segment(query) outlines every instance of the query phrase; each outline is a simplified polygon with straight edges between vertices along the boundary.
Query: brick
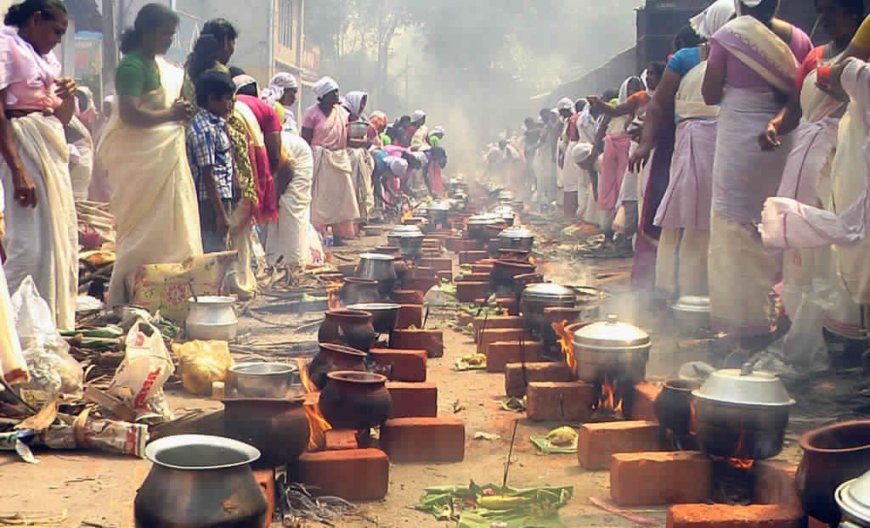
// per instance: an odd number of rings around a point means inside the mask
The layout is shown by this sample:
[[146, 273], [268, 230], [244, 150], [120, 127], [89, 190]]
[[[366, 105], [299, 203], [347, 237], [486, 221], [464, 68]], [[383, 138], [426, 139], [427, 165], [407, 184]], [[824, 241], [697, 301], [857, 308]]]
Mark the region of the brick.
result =
[[337, 496], [351, 501], [378, 500], [384, 498], [388, 490], [389, 480], [389, 459], [386, 453], [377, 449], [354, 449], [350, 450], [328, 451], [305, 453], [299, 457], [298, 474], [299, 481], [309, 486], [316, 487], [316, 493], [320, 495]]
[[[495, 299], [495, 305], [501, 308], [511, 316], [519, 316], [519, 303], [516, 298], [510, 297], [499, 297]], [[487, 299], [483, 298], [479, 298], [475, 300], [475, 304], [482, 305], [486, 303]]]
[[599, 423], [588, 423], [580, 427], [578, 435], [578, 443], [577, 456], [581, 466], [589, 470], [601, 470], [610, 468], [612, 455], [616, 453], [632, 453], [664, 450], [660, 439], [659, 426], [656, 422], [630, 420]]
[[445, 247], [450, 251], [456, 253], [478, 250], [482, 247], [476, 240], [470, 240], [457, 237], [453, 237], [445, 239]]
[[391, 418], [431, 417], [437, 416], [438, 404], [437, 405], [438, 393], [437, 387], [434, 383], [422, 382], [415, 383], [391, 381], [387, 383], [387, 388], [390, 393], [392, 401], [392, 409]]
[[443, 334], [441, 330], [416, 329], [399, 329], [392, 333], [390, 344], [392, 348], [417, 350], [422, 349], [426, 350], [429, 358], [436, 358], [443, 357], [444, 353]]
[[808, 528], [829, 528], [829, 525], [815, 518], [810, 516], [809, 518], [808, 516]]
[[456, 282], [456, 296], [458, 301], [464, 303], [470, 303], [475, 302], [475, 300], [482, 297], [486, 297], [489, 295], [490, 287], [489, 282]]
[[422, 326], [423, 312], [423, 308], [422, 304], [402, 304], [400, 307], [397, 318], [396, 329], [406, 329], [412, 326], [419, 328]]
[[415, 382], [421, 382], [426, 381], [427, 375], [427, 352], [423, 349], [415, 350], [395, 349], [392, 348], [388, 349], [371, 349], [369, 355], [376, 364], [384, 369], [389, 368], [389, 379], [394, 381]]
[[476, 342], [479, 337], [479, 332], [481, 328], [492, 329], [520, 329], [524, 328], [523, 318], [516, 316], [495, 316], [491, 315], [486, 317], [475, 317], [473, 323], [473, 335]]
[[453, 272], [451, 271], [438, 271], [437, 274], [437, 279], [441, 282], [448, 282], [448, 283], [453, 281]]
[[472, 264], [472, 273], [479, 274], [485, 274], [489, 277], [491, 273], [494, 265], [490, 262], [478, 262]]
[[267, 503], [267, 513], [264, 528], [269, 528], [272, 523], [272, 514], [275, 508], [275, 473], [274, 469], [262, 469], [253, 471], [255, 479], [260, 487], [265, 499]]
[[435, 279], [437, 276], [436, 269], [429, 267], [416, 266], [414, 267], [409, 267], [406, 273], [405, 278], [416, 279]]
[[466, 274], [459, 276], [455, 279], [457, 283], [462, 282], [490, 282], [490, 273], [466, 273]]
[[524, 328], [485, 328], [480, 332], [478, 341], [480, 346], [480, 350], [486, 350], [490, 343], [497, 342], [514, 341], [518, 341], [522, 339], [532, 342], [531, 336]]
[[423, 296], [420, 291], [414, 290], [395, 290], [391, 293], [391, 297], [394, 302], [402, 304], [423, 304]]
[[756, 505], [742, 506], [694, 504], [683, 504], [672, 506], [668, 510], [666, 524], [667, 528], [799, 528], [802, 522], [803, 512], [786, 506], [768, 505]]
[[539, 362], [544, 351], [543, 343], [535, 341], [507, 341], [501, 342], [497, 341], [489, 344], [485, 350], [487, 361], [487, 372], [496, 373], [504, 372], [505, 368], [508, 363], [527, 362]]
[[577, 421], [584, 422], [590, 419], [592, 414], [591, 409], [595, 393], [594, 385], [578, 381], [571, 382], [530, 382], [527, 388], [527, 417], [534, 421]]
[[657, 422], [658, 420], [654, 408], [654, 402], [661, 390], [661, 386], [650, 383], [640, 383], [635, 386], [634, 398], [630, 412], [630, 418], [634, 420], [645, 420]]
[[437, 278], [413, 278], [405, 277], [402, 282], [402, 288], [405, 290], [415, 290], [421, 292], [423, 296], [433, 287], [438, 284]]
[[453, 271], [453, 262], [451, 258], [447, 257], [443, 257], [441, 258], [431, 258], [421, 259], [416, 262], [420, 266], [433, 268], [437, 271]]
[[798, 466], [782, 461], [769, 460], [771, 461], [756, 461], [754, 468], [756, 481], [753, 500], [753, 504], [768, 505], [781, 505], [802, 508], [802, 503], [799, 496], [795, 477]]
[[463, 251], [459, 252], [459, 264], [472, 264], [480, 260], [488, 258], [488, 252], [481, 250], [473, 250], [471, 251]]
[[508, 363], [505, 367], [505, 391], [507, 396], [520, 397], [525, 396], [527, 383], [536, 382], [568, 382], [574, 380], [574, 375], [564, 363], [558, 362], [534, 362], [530, 363]]
[[676, 504], [701, 503], [710, 496], [711, 465], [707, 457], [699, 452], [654, 452], [613, 454], [610, 469], [610, 481], [611, 497], [615, 503], [621, 506], [650, 506]]
[[337, 430], [333, 429], [325, 432], [325, 450], [339, 450], [358, 449], [357, 431], [351, 430]]
[[464, 460], [465, 444], [465, 425], [461, 419], [451, 418], [401, 418], [388, 420], [381, 428], [380, 444], [389, 455], [392, 462], [458, 462]]

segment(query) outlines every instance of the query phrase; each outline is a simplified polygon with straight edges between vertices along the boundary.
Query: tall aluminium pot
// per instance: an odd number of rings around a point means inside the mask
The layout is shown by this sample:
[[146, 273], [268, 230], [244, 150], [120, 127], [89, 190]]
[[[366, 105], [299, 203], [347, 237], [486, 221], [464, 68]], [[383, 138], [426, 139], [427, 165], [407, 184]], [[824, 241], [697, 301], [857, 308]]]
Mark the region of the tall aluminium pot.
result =
[[377, 337], [372, 322], [372, 314], [362, 311], [342, 309], [326, 311], [325, 318], [318, 331], [318, 342], [323, 343], [333, 343], [347, 346], [367, 353]]
[[840, 511], [834, 498], [834, 491], [842, 483], [860, 476], [870, 470], [870, 419], [837, 423], [806, 432], [800, 439], [803, 454], [796, 476], [796, 481], [804, 508], [809, 515], [829, 524], [836, 523], [840, 516]]
[[635, 384], [645, 380], [646, 367], [651, 348], [651, 340], [647, 333], [633, 325], [619, 321], [615, 315], [608, 315], [606, 321], [601, 321], [580, 327], [574, 334], [573, 344], [574, 352], [577, 362], [577, 375], [580, 380], [592, 383], [599, 383], [606, 376], [629, 377]]
[[309, 379], [317, 388], [322, 390], [326, 385], [328, 380], [327, 375], [334, 371], [358, 371], [363, 372], [367, 370], [365, 361], [367, 356], [365, 352], [342, 345], [331, 343], [320, 343], [318, 352], [309, 363], [307, 367]]
[[379, 283], [375, 280], [356, 277], [348, 277], [344, 279], [344, 283], [339, 292], [339, 297], [344, 305], [349, 305], [361, 303], [370, 303], [380, 301], [381, 297], [379, 290]]
[[697, 428], [697, 438], [702, 451], [708, 454], [728, 458], [762, 460], [774, 457], [781, 452], [791, 407], [794, 403], [781, 381], [771, 372], [754, 371], [749, 364], [740, 369], [720, 369], [710, 375], [700, 389], [693, 391]]
[[260, 487], [254, 477], [250, 465], [261, 456], [256, 448], [233, 439], [203, 435], [175, 435], [153, 441], [145, 448], [145, 455], [154, 465], [137, 493], [134, 503], [135, 528], [262, 528], [271, 512], [267, 512], [268, 507]]
[[337, 371], [328, 374], [329, 381], [320, 394], [319, 405], [324, 417], [334, 428], [360, 430], [380, 425], [388, 419], [392, 410], [391, 396], [386, 387], [387, 378], [383, 375], [367, 372]]
[[361, 278], [378, 281], [379, 287], [379, 291], [381, 298], [387, 297], [394, 287], [397, 279], [394, 256], [376, 253], [362, 253], [356, 271], [356, 276]]
[[526, 286], [520, 297], [520, 311], [523, 317], [524, 325], [534, 338], [541, 338], [545, 332], [544, 327], [549, 325], [544, 314], [545, 308], [573, 308], [575, 304], [575, 293], [570, 289], [553, 283], [539, 283]]
[[838, 528], [870, 528], [870, 470], [859, 477], [844, 483], [836, 489], [834, 497], [842, 512], [841, 522]]
[[499, 248], [502, 249], [516, 250], [530, 252], [534, 243], [534, 235], [526, 228], [519, 226], [513, 226], [505, 229], [500, 232], [498, 236]]
[[281, 466], [295, 461], [307, 448], [310, 432], [309, 423], [303, 407], [303, 399], [298, 397], [290, 399], [262, 398], [230, 398], [223, 401], [225, 407], [224, 418], [225, 422], [224, 431], [226, 436], [246, 443], [260, 450], [261, 458], [254, 465], [258, 467], [272, 467]]

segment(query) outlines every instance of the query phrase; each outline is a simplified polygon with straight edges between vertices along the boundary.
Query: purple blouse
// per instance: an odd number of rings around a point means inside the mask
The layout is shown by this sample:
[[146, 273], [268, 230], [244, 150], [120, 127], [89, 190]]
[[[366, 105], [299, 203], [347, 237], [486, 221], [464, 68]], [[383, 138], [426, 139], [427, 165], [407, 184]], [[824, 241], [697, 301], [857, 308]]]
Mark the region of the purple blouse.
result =
[[[725, 81], [728, 86], [760, 92], [767, 92], [771, 91], [771, 84], [740, 61], [719, 43], [715, 39], [711, 39], [708, 60], [708, 68], [714, 68], [725, 72]], [[791, 39], [789, 46], [797, 60], [798, 64], [802, 63], [804, 59], [813, 49], [813, 45], [808, 35], [798, 27], [793, 26]]]

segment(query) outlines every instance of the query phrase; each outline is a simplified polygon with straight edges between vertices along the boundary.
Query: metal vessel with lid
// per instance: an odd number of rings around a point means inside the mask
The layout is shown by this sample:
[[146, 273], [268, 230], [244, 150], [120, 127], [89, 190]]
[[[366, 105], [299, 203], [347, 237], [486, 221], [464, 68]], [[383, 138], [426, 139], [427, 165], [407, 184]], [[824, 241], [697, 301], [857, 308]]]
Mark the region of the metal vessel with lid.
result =
[[543, 325], [547, 324], [544, 314], [545, 308], [556, 307], [574, 308], [575, 302], [575, 294], [573, 290], [553, 283], [537, 283], [526, 286], [523, 290], [520, 297], [520, 308], [526, 328], [530, 331], [533, 337], [538, 338], [542, 335]]
[[503, 250], [508, 249], [531, 252], [534, 241], [534, 235], [526, 228], [518, 226], [504, 228], [498, 236], [499, 248]]
[[447, 226], [449, 213], [451, 209], [451, 204], [447, 201], [435, 201], [425, 206], [425, 215], [429, 221], [429, 225], [434, 229], [436, 225]]
[[754, 371], [749, 363], [738, 369], [722, 369], [714, 372], [698, 390], [693, 391], [697, 422], [697, 434], [702, 450], [712, 455], [730, 458], [760, 460], [776, 456], [782, 449], [785, 431], [789, 418], [790, 408], [795, 402], [789, 395], [781, 380], [772, 373], [764, 371]]
[[682, 296], [678, 300], [672, 307], [672, 311], [677, 322], [681, 330], [685, 333], [692, 333], [710, 327], [710, 298], [706, 296]]
[[488, 240], [489, 237], [488, 226], [495, 226], [503, 222], [499, 216], [492, 214], [481, 214], [469, 217], [466, 225], [468, 236], [473, 239], [484, 241]]
[[500, 205], [493, 208], [492, 214], [499, 216], [509, 227], [514, 225], [516, 217], [516, 213], [512, 207], [508, 205]]
[[403, 257], [408, 258], [419, 257], [422, 253], [422, 246], [424, 235], [421, 229], [415, 225], [401, 225], [395, 227], [388, 235], [388, 241], [390, 245], [399, 247], [400, 253]]
[[839, 528], [870, 528], [870, 470], [860, 477], [846, 482], [839, 486], [835, 493], [835, 499], [842, 512], [843, 516]]
[[645, 379], [646, 366], [651, 348], [651, 341], [648, 333], [633, 325], [618, 321], [617, 316], [610, 314], [605, 321], [597, 322], [578, 329], [574, 335], [573, 344], [577, 365], [577, 376], [581, 380], [593, 383], [600, 381], [605, 374], [612, 375], [629, 376], [635, 384]]
[[373, 253], [362, 253], [360, 259], [356, 273], [357, 277], [378, 281], [378, 291], [382, 299], [390, 294], [393, 288], [397, 279], [395, 267], [395, 256]]

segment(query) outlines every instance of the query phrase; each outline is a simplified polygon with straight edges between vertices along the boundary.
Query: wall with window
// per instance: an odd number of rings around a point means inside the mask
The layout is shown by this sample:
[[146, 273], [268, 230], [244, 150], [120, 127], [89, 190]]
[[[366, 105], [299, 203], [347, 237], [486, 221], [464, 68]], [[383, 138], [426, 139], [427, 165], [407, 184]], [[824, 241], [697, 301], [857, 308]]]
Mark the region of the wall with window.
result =
[[303, 0], [275, 0], [274, 10], [275, 30], [275, 38], [274, 55], [275, 61], [287, 65], [298, 65], [301, 60], [302, 21], [303, 7]]

